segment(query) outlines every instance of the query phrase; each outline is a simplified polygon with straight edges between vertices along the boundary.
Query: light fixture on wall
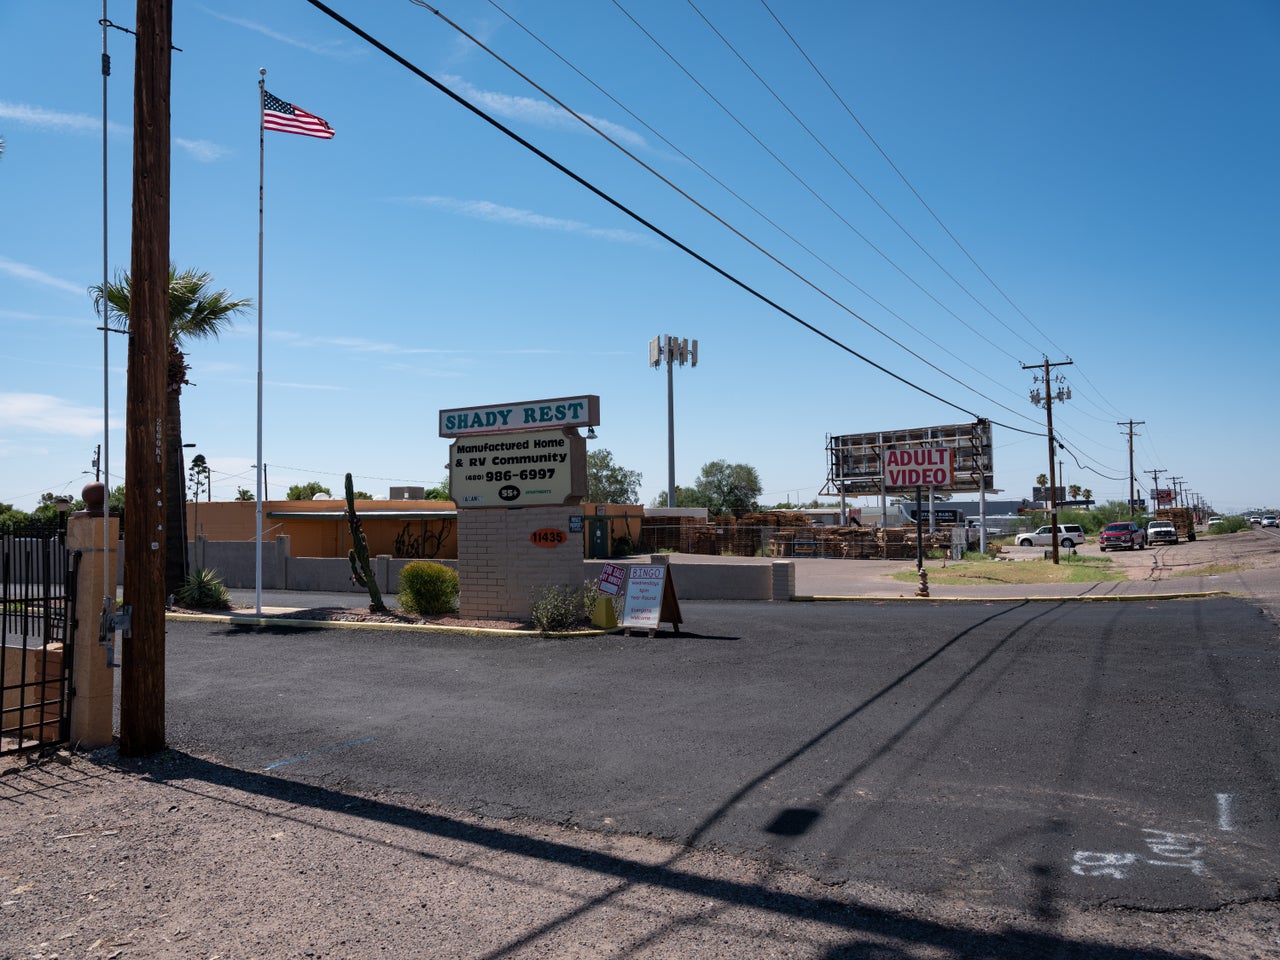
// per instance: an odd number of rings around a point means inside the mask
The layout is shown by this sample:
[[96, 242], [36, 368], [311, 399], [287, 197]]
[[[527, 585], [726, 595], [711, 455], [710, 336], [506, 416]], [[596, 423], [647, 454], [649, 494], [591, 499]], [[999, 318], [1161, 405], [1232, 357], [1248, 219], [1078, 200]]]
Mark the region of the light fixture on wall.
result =
[[586, 435], [586, 439], [592, 440], [597, 439], [597, 436], [593, 426], [589, 426]]

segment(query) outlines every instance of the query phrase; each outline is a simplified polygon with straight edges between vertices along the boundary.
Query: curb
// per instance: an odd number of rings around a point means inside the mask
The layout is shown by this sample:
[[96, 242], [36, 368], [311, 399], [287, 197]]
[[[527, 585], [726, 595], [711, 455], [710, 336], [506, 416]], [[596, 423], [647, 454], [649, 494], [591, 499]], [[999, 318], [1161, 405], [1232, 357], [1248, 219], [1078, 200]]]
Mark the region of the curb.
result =
[[1128, 594], [1005, 597], [948, 596], [940, 597], [919, 597], [914, 595], [882, 596], [871, 595], [853, 596], [793, 596], [789, 599], [794, 602], [962, 602], [1066, 602], [1070, 601], [1089, 602], [1111, 602], [1214, 598], [1230, 596], [1230, 591], [1194, 591], [1164, 594]]
[[284, 627], [304, 629], [344, 629], [439, 633], [473, 636], [498, 636], [550, 638], [597, 636], [610, 634], [611, 630], [591, 630], [549, 633], [545, 635], [536, 630], [467, 627], [432, 624], [390, 623], [355, 621], [311, 620], [283, 617], [225, 614], [196, 614], [166, 613], [166, 619], [191, 622], [220, 623], [260, 627]]

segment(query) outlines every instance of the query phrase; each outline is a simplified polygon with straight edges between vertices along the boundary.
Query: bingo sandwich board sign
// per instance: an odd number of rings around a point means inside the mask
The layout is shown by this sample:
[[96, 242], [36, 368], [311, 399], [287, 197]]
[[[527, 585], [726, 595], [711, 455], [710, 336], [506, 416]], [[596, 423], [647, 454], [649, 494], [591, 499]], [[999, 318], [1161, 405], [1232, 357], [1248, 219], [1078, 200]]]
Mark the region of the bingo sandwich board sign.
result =
[[645, 629], [651, 637], [663, 621], [670, 623], [674, 633], [678, 634], [682, 620], [669, 566], [660, 564], [646, 565], [630, 565], [628, 569], [621, 624], [628, 636], [631, 629]]

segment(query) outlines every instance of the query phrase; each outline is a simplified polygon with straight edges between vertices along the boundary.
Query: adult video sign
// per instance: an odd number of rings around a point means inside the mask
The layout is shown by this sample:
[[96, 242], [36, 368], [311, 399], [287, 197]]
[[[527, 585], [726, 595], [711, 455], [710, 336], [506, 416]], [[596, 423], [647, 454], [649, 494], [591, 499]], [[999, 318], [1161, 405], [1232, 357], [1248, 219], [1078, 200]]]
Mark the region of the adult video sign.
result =
[[543, 505], [555, 505], [577, 502], [586, 493], [586, 463], [585, 440], [574, 432], [555, 429], [459, 438], [450, 445], [450, 474], [451, 496], [459, 508]]

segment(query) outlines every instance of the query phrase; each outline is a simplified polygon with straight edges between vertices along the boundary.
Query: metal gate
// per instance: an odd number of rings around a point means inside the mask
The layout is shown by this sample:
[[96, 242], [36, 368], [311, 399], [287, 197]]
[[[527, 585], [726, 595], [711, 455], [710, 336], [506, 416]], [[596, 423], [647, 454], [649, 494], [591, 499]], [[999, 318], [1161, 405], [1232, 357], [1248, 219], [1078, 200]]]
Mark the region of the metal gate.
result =
[[74, 625], [73, 610], [79, 552], [70, 558], [65, 545], [65, 529], [56, 526], [31, 527], [0, 535], [0, 721], [0, 755], [19, 753], [66, 742], [69, 738]]

